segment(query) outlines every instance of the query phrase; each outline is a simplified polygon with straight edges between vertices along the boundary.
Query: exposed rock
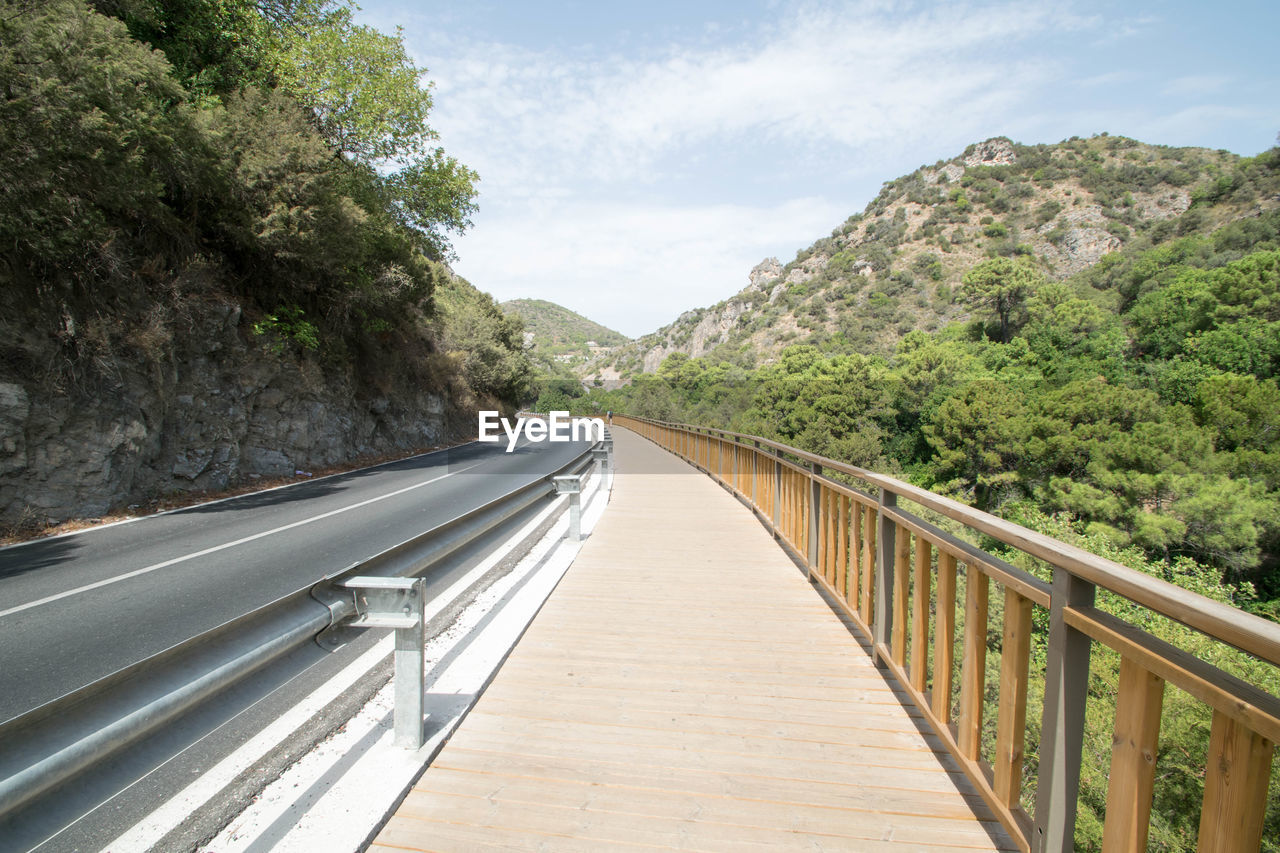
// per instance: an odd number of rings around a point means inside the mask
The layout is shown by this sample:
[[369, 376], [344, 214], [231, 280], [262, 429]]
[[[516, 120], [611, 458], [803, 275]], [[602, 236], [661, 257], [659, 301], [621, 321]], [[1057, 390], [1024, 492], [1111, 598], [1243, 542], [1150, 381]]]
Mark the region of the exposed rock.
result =
[[98, 515], [119, 506], [173, 491], [221, 489], [249, 475], [292, 475], [295, 470], [331, 465], [365, 453], [405, 450], [445, 441], [450, 433], [448, 400], [414, 386], [394, 388], [392, 393], [366, 398], [350, 373], [326, 373], [313, 358], [270, 355], [240, 327], [241, 314], [237, 305], [197, 304], [186, 333], [176, 337], [162, 367], [120, 359], [111, 386], [92, 391], [92, 406], [82, 396], [51, 392], [17, 381], [0, 381], [0, 521], [51, 520]]
[[770, 257], [762, 261], [751, 270], [749, 276], [750, 287], [754, 289], [763, 290], [765, 285], [781, 276], [783, 268], [777, 258]]
[[1011, 142], [1007, 138], [997, 137], [976, 144], [972, 152], [963, 159], [965, 167], [1004, 165], [1015, 163], [1017, 158]]
[[829, 263], [830, 257], [824, 254], [818, 253], [807, 258], [788, 273], [785, 280], [786, 284], [796, 284], [805, 282], [817, 276]]
[[644, 353], [642, 364], [642, 371], [645, 373], [655, 373], [667, 355], [675, 350], [669, 350], [664, 346], [658, 345]]
[[[1063, 216], [1064, 223], [1075, 226], [1069, 228], [1056, 245], [1048, 245], [1044, 254], [1054, 265], [1056, 273], [1060, 276], [1071, 275], [1097, 263], [1103, 256], [1120, 248], [1122, 241], [1090, 219], [1088, 212], [1073, 211], [1071, 216]], [[1041, 233], [1047, 232], [1055, 223], [1051, 223], [1039, 229]]]
[[21, 386], [13, 383], [0, 383], [0, 475], [26, 467], [27, 461], [24, 427], [30, 412], [29, 395]]
[[1143, 218], [1161, 220], [1179, 216], [1190, 207], [1191, 197], [1190, 192], [1182, 188], [1178, 188], [1157, 193], [1132, 193], [1139, 213]]

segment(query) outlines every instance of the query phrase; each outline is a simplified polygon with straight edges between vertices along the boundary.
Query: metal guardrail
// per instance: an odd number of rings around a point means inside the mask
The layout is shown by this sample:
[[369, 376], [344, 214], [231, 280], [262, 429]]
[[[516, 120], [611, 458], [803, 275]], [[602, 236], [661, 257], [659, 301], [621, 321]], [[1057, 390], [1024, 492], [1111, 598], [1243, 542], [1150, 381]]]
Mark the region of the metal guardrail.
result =
[[540, 501], [557, 496], [552, 478], [580, 473], [592, 467], [594, 445], [552, 473], [361, 562], [0, 724], [0, 817], [10, 814], [113, 754], [157, 730], [194, 707], [302, 645], [314, 641], [331, 651], [342, 646], [359, 631], [357, 607], [347, 583], [357, 576], [384, 578], [419, 576]]
[[[1280, 626], [908, 483], [759, 437], [614, 414], [614, 425], [627, 427], [698, 466], [750, 506], [871, 643], [876, 662], [894, 676], [1023, 851], [1069, 851], [1073, 848], [1092, 649], [1096, 642], [1121, 655], [1102, 850], [1146, 851], [1165, 683], [1176, 686], [1213, 710], [1198, 840], [1199, 851], [1257, 851], [1261, 845], [1275, 744], [1280, 741], [1280, 699], [1094, 606], [1099, 587], [1276, 667], [1280, 665]], [[1030, 649], [1037, 607], [1049, 628], [1033, 818], [1022, 806]], [[1053, 571], [1050, 584], [898, 507], [901, 498], [1049, 564]], [[991, 580], [1004, 589], [999, 684], [989, 686], [986, 676]], [[984, 710], [994, 686], [998, 687], [994, 748], [984, 745]], [[834, 472], [868, 485], [865, 491], [830, 478]], [[958, 703], [953, 692], [957, 652], [961, 656]]]

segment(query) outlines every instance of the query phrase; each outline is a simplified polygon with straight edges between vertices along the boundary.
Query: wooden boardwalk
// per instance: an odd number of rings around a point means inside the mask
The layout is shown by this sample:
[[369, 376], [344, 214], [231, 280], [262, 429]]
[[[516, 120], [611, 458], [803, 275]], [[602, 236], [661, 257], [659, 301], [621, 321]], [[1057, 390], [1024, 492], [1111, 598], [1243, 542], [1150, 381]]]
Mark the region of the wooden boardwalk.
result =
[[481, 699], [375, 840], [371, 850], [777, 850], [1016, 850], [935, 737], [924, 733], [904, 695], [881, 678], [867, 651], [747, 509], [703, 474], [632, 433], [615, 430], [617, 475], [612, 504], [569, 571]]

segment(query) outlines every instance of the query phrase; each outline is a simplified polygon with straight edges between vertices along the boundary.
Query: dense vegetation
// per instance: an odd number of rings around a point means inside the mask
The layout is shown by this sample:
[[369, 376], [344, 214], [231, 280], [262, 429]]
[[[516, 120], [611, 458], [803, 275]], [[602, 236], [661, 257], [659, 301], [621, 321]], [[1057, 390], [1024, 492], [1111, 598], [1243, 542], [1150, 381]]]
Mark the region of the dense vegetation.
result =
[[[1274, 209], [1212, 230], [1176, 237], [1177, 225], [1141, 238], [1070, 279], [1054, 282], [1033, 259], [994, 253], [965, 272], [955, 297], [972, 316], [929, 333], [908, 331], [890, 354], [864, 353], [858, 342], [835, 333], [784, 349], [777, 358], [757, 368], [751, 360], [669, 354], [656, 375], [610, 393], [596, 390], [574, 402], [580, 408], [602, 407], [665, 419], [725, 427], [766, 436], [866, 467], [900, 473], [912, 481], [995, 512], [1019, 512], [1024, 505], [1071, 519], [1079, 530], [1166, 560], [1185, 557], [1221, 570], [1258, 611], [1280, 616], [1280, 260], [1280, 210]], [[1271, 195], [1280, 192], [1280, 148], [1239, 163], [1221, 183]], [[1215, 205], [1204, 197], [1185, 214], [1211, 218]]]
[[[821, 332], [757, 367], [753, 354], [722, 350], [701, 358], [668, 354], [657, 373], [615, 391], [560, 387], [561, 400], [584, 414], [606, 409], [757, 434], [868, 468], [886, 471], [1269, 619], [1280, 617], [1280, 208], [1253, 204], [1280, 198], [1280, 148], [1238, 162], [1210, 183], [1195, 186], [1189, 211], [1130, 238], [1123, 248], [1066, 280], [1054, 281], [1044, 263], [1027, 254], [992, 250], [962, 273], [953, 297], [970, 315], [933, 331], [907, 330], [889, 353], [871, 349], [857, 331], [858, 317], [835, 317], [851, 334]], [[1152, 847], [1162, 850], [1194, 849], [1210, 719], [1203, 705], [1176, 690], [1166, 697]], [[1119, 660], [1100, 650], [1094, 662], [1079, 848], [1098, 849]], [[1276, 671], [1106, 595], [1102, 605], [1154, 633], [1278, 694]], [[1274, 850], [1280, 834], [1280, 781], [1274, 780], [1265, 849]], [[1006, 556], [1043, 575], [1044, 569], [1010, 552]], [[1045, 649], [1038, 647], [1034, 665], [1042, 673]], [[1027, 785], [1034, 787], [1033, 761], [1026, 767]], [[1122, 198], [1123, 183], [1106, 191]], [[998, 632], [989, 643], [998, 656]]]
[[[272, 351], [318, 359], [333, 368], [355, 365], [367, 382], [386, 385], [391, 373], [417, 381], [468, 384], [467, 393], [506, 396], [528, 376], [518, 329], [508, 329], [491, 299], [453, 282], [497, 332], [482, 339], [506, 351], [487, 369], [455, 373], [431, 294], [450, 279], [448, 234], [465, 228], [474, 209], [476, 175], [436, 146], [427, 120], [432, 98], [399, 38], [354, 23], [349, 3], [338, 0], [5, 0], [0, 11], [0, 252], [4, 328], [0, 367], [21, 381], [53, 381], [57, 391], [94, 391], [94, 377], [108, 375], [121, 357], [164, 361], [164, 342], [183, 331], [181, 317], [194, 300], [230, 300], [245, 307], [246, 327]], [[52, 363], [47, 360], [47, 341], [57, 343]]]

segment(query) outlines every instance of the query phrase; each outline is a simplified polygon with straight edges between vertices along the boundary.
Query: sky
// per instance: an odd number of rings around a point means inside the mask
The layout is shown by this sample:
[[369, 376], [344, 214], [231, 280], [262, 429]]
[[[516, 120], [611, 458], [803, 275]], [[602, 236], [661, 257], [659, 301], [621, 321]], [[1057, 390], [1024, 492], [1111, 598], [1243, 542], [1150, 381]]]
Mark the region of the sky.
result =
[[1171, 146], [1203, 146], [1252, 156], [1276, 144], [1280, 125], [1280, 2], [946, 2], [695, 2], [437, 2], [433, 0], [362, 0], [358, 20], [389, 33], [400, 26], [407, 49], [433, 87], [432, 125], [445, 151], [480, 173], [478, 210], [467, 233], [454, 238], [454, 270], [498, 299], [535, 298], [557, 302], [632, 337], [653, 331], [687, 310], [716, 303], [746, 287], [751, 268], [768, 256], [785, 263], [873, 200], [883, 182], [960, 153], [971, 143], [1001, 135], [1031, 145], [1106, 132]]

